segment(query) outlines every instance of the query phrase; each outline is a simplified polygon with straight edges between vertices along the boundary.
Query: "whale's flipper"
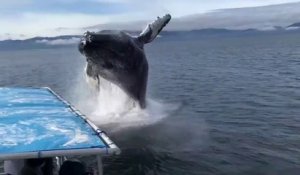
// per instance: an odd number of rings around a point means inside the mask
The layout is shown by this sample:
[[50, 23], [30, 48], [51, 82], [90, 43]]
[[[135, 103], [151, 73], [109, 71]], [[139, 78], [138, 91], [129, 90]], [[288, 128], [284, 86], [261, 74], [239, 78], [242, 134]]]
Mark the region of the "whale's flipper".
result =
[[142, 33], [138, 36], [138, 40], [144, 44], [149, 43], [155, 39], [156, 37], [160, 32], [168, 23], [171, 19], [171, 15], [169, 14], [167, 14], [161, 18], [159, 17], [153, 22], [146, 27]]

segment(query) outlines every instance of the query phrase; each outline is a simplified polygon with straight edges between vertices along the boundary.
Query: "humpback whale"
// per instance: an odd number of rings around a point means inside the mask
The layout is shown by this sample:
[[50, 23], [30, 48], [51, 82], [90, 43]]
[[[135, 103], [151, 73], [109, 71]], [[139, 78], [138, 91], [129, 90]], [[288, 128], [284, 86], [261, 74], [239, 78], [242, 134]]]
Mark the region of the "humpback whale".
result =
[[153, 22], [147, 25], [147, 27], [137, 36], [132, 36], [123, 31], [115, 30], [104, 30], [97, 32], [85, 32], [79, 43], [79, 52], [86, 57], [86, 75], [90, 78], [96, 81], [96, 87], [100, 85], [100, 79], [104, 79], [120, 87], [126, 94], [137, 102], [141, 108], [146, 108], [146, 94], [148, 74], [148, 64], [144, 50], [144, 45], [154, 40], [164, 27], [168, 24], [171, 19], [171, 15], [167, 14], [165, 16], [159, 17]]

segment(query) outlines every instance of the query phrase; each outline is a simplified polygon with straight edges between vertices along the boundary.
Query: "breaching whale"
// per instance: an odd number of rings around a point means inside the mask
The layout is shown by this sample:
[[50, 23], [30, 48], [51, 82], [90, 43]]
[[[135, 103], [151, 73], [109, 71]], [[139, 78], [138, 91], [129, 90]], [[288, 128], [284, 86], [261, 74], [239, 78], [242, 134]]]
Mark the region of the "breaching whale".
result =
[[144, 50], [144, 44], [152, 42], [171, 19], [171, 15], [168, 14], [162, 17], [159, 17], [153, 22], [147, 26], [139, 36], [132, 36], [123, 31], [113, 30], [104, 30], [97, 32], [86, 32], [81, 39], [79, 46], [79, 50], [86, 58], [87, 64], [86, 71], [87, 77], [94, 79], [97, 83], [98, 88], [100, 83], [100, 77], [120, 87], [126, 94], [137, 102], [141, 108], [145, 108], [146, 104], [145, 100], [146, 94], [148, 74], [148, 64]]

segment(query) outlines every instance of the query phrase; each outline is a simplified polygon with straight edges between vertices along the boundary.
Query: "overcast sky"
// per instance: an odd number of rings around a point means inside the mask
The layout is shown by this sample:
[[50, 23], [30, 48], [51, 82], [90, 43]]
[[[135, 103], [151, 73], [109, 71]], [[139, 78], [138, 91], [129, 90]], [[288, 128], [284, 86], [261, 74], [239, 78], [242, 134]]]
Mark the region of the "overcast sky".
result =
[[122, 22], [146, 19], [152, 19], [159, 15], [170, 13], [174, 17], [178, 17], [198, 13], [203, 13], [218, 9], [235, 8], [261, 6], [293, 2], [299, 2], [300, 0], [147, 0], [149, 1], [143, 0], [0, 0], [0, 36], [11, 34], [11, 35], [15, 36], [23, 34], [29, 36], [43, 35], [43, 33], [48, 34], [55, 29], [60, 27], [65, 28], [76, 28], [90, 26], [98, 24], [114, 22]]

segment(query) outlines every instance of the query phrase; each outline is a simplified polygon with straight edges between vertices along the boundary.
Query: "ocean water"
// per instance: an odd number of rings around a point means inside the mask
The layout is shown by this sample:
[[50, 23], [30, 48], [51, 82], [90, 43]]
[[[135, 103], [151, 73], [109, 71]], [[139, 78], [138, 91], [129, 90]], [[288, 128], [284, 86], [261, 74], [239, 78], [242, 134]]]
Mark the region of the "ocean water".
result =
[[[102, 117], [98, 123], [108, 134], [122, 150], [122, 155], [104, 159], [104, 173], [110, 175], [201, 175], [218, 174], [222, 175], [245, 174], [251, 175], [256, 174], [299, 174], [300, 169], [300, 34], [260, 35], [232, 37], [205, 38], [194, 40], [179, 40], [175, 39], [162, 41], [157, 40], [145, 47], [150, 67], [148, 90], [148, 101], [149, 107], [146, 115], [142, 114], [137, 116], [127, 115], [116, 125], [119, 118], [108, 116], [93, 116], [94, 121], [98, 117]], [[87, 115], [91, 114], [97, 103], [89, 99], [90, 92], [86, 85], [83, 72], [85, 60], [75, 46], [56, 49], [34, 49], [7, 51], [0, 51], [0, 86], [49, 86], [80, 109]], [[142, 119], [147, 116], [147, 120]]]

